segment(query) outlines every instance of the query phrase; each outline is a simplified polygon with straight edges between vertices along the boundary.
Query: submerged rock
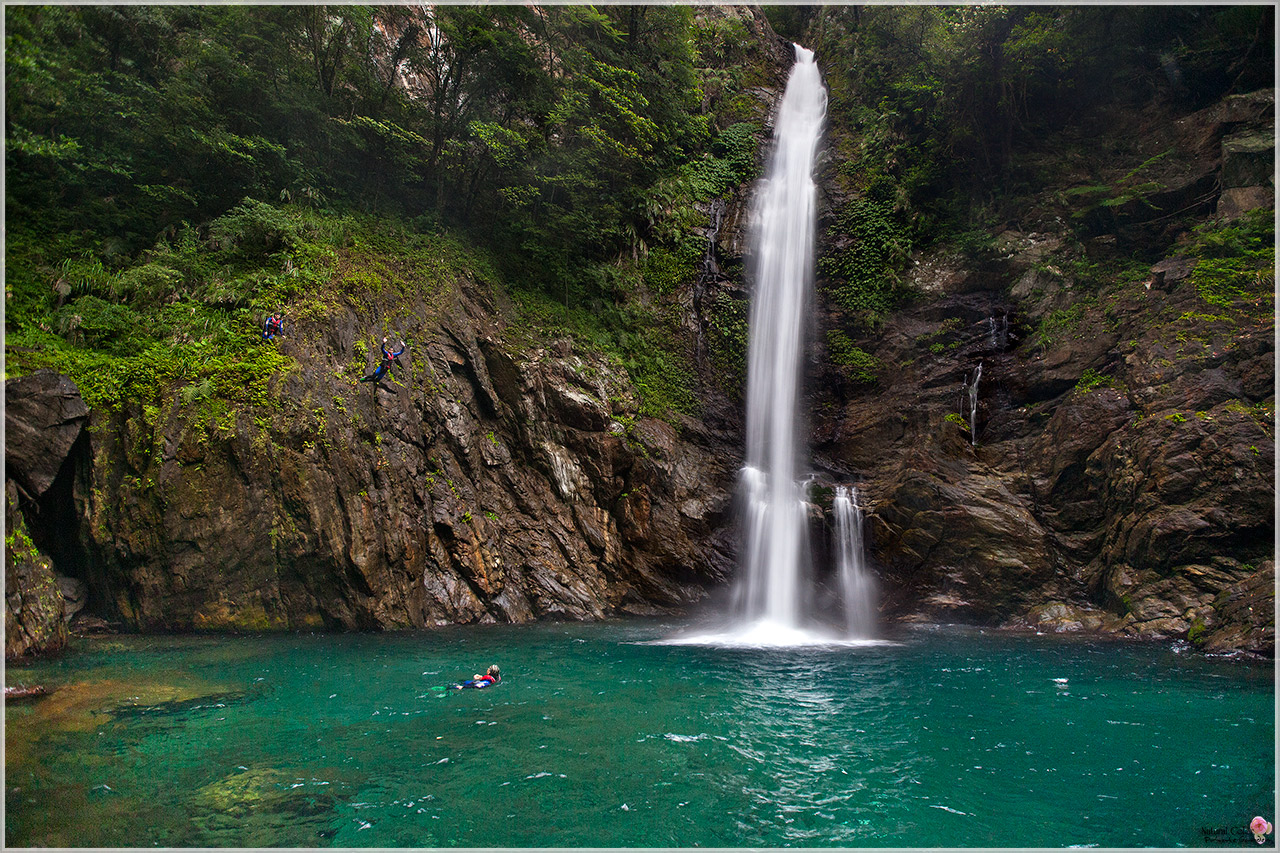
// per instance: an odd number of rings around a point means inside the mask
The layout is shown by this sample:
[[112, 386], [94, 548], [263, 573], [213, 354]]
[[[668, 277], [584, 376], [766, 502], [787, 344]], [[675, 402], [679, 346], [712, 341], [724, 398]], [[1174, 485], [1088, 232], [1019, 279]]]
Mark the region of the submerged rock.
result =
[[300, 846], [313, 844], [339, 820], [334, 810], [350, 796], [345, 786], [311, 774], [293, 773], [276, 768], [245, 768], [195, 790], [192, 799], [192, 823], [202, 834], [201, 841], [213, 845], [278, 846], [285, 842]]

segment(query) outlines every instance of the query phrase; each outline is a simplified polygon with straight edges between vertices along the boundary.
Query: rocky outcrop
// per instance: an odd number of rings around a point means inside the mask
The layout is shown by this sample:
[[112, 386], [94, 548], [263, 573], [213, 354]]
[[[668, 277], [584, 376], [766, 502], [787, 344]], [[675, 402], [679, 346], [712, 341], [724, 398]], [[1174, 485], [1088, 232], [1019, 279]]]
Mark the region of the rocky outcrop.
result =
[[1229, 652], [1241, 650], [1274, 656], [1275, 571], [1273, 560], [1263, 562], [1256, 571], [1222, 590], [1212, 602], [1212, 612], [1209, 617], [1193, 623], [1188, 635], [1209, 652]]
[[50, 560], [36, 548], [27, 531], [25, 521], [18, 507], [19, 497], [13, 480], [6, 483], [5, 566], [5, 659], [10, 661], [33, 655], [59, 651], [67, 643], [68, 636], [61, 592]]
[[6, 660], [55, 651], [65, 645], [68, 635], [66, 624], [69, 611], [64, 604], [64, 586], [74, 600], [79, 592], [74, 582], [55, 573], [52, 560], [30, 535], [29, 523], [48, 524], [51, 538], [73, 536], [73, 530], [61, 529], [61, 516], [52, 508], [60, 491], [54, 483], [67, 484], [72, 476], [71, 457], [89, 419], [89, 410], [72, 381], [49, 370], [38, 370], [29, 375], [5, 381], [6, 527]]
[[68, 378], [49, 370], [38, 370], [28, 375], [7, 380], [5, 384], [5, 453], [6, 477], [15, 481], [28, 497], [35, 499], [45, 495], [62, 469], [65, 461], [88, 421], [89, 410], [74, 383]]
[[[1104, 632], [1147, 638], [1188, 638], [1205, 648], [1273, 653], [1274, 426], [1274, 314], [1264, 291], [1206, 301], [1196, 255], [1183, 254], [1176, 240], [1212, 214], [1215, 198], [1197, 196], [1200, 187], [1263, 186], [1271, 181], [1267, 134], [1252, 125], [1269, 113], [1271, 97], [1263, 92], [1205, 111], [1175, 126], [1163, 186], [1184, 188], [1182, 201], [1148, 198], [1145, 212], [1110, 203], [1105, 220], [1037, 210], [1002, 230], [986, 257], [967, 257], [944, 249], [918, 257], [910, 276], [917, 300], [856, 340], [883, 365], [876, 385], [851, 383], [834, 364], [818, 367], [813, 376], [817, 463], [832, 480], [856, 481], [869, 502], [871, 551], [887, 592], [881, 609], [890, 617]], [[838, 310], [828, 307], [824, 326], [852, 328]], [[1160, 245], [1154, 260], [1134, 270], [1133, 256]], [[969, 397], [981, 364], [975, 413]], [[1095, 269], [1127, 270], [1109, 278]], [[1217, 207], [1224, 221], [1240, 214]]]
[[[335, 284], [333, 310], [321, 320], [300, 320], [281, 345], [295, 364], [274, 383], [275, 404], [222, 413], [176, 394], [161, 407], [95, 415], [92, 471], [82, 508], [90, 597], [104, 615], [143, 630], [321, 628], [363, 629], [552, 618], [593, 619], [620, 613], [649, 613], [688, 605], [725, 578], [732, 564], [731, 543], [722, 540], [733, 474], [732, 435], [717, 435], [690, 419], [677, 426], [640, 416], [624, 369], [565, 340], [531, 344], [482, 286], [461, 283], [427, 302], [349, 304]], [[397, 368], [380, 384], [361, 384], [362, 365], [351, 356], [369, 351], [383, 315], [407, 318], [396, 331], [411, 341]]]

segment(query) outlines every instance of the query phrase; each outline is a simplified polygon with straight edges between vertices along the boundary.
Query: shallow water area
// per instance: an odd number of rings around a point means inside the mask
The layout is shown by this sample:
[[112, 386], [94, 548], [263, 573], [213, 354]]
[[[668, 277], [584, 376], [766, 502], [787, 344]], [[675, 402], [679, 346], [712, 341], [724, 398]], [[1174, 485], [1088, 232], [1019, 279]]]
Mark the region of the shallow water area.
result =
[[[1270, 815], [1275, 796], [1274, 679], [1271, 663], [1209, 658], [1175, 647], [1052, 636], [1007, 636], [946, 627], [896, 632], [879, 645], [810, 644], [787, 648], [670, 644], [670, 638], [702, 630], [685, 623], [646, 621], [470, 627], [418, 633], [110, 638], [78, 641], [64, 658], [8, 669], [9, 682], [45, 683], [51, 696], [6, 706], [6, 845], [11, 846], [333, 846], [337, 847], [764, 846], [1254, 846], [1246, 825], [1255, 814]], [[486, 690], [444, 690], [495, 662], [504, 681]]]

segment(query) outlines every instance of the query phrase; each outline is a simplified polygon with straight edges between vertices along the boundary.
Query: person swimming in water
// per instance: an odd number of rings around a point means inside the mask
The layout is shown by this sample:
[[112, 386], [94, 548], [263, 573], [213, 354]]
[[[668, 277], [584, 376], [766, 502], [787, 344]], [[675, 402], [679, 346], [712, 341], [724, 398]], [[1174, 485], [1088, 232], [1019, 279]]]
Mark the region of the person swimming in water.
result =
[[501, 681], [500, 669], [497, 665], [490, 665], [483, 675], [474, 675], [472, 680], [467, 681], [460, 684], [453, 685], [453, 689], [474, 688], [478, 689], [488, 687]]

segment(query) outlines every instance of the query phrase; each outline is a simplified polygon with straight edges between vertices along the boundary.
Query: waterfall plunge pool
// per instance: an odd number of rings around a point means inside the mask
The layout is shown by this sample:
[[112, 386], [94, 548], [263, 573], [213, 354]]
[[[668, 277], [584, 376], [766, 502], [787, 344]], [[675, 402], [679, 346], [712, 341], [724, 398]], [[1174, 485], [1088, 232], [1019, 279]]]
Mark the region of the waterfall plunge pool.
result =
[[[791, 649], [666, 644], [689, 626], [647, 620], [586, 624], [462, 627], [429, 632], [337, 635], [181, 636], [80, 639], [59, 659], [8, 669], [7, 684], [45, 684], [50, 696], [6, 706], [6, 846], [319, 846], [348, 847], [799, 846], [1254, 846], [1246, 826], [1255, 813], [1275, 821], [1275, 712], [1272, 664], [1209, 658], [1179, 647], [1056, 636], [1015, 636], [949, 627], [898, 631], [879, 644], [810, 645]], [[505, 680], [487, 691], [432, 691], [492, 664], [501, 665]]]

